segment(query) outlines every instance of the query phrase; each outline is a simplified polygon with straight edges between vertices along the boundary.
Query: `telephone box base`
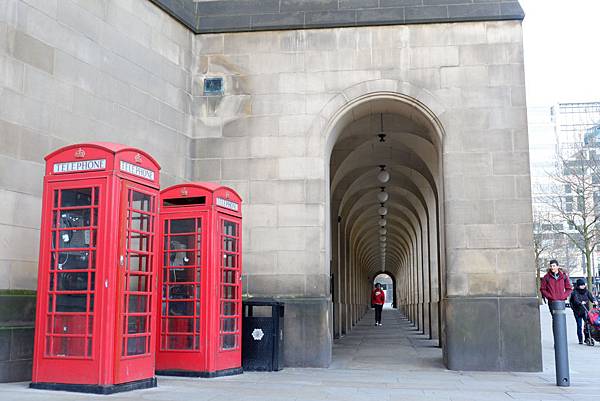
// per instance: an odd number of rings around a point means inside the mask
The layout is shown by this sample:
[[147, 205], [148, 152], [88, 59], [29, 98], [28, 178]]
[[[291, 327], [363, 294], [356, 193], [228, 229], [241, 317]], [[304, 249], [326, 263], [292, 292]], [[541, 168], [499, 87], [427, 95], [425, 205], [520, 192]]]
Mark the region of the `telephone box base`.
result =
[[190, 377], [211, 378], [236, 375], [244, 373], [242, 367], [238, 368], [227, 369], [211, 372], [194, 371], [180, 370], [157, 370], [155, 374], [162, 376], [171, 376]]
[[41, 382], [35, 383], [31, 382], [29, 387], [35, 389], [48, 390], [63, 391], [87, 393], [106, 395], [122, 392], [144, 389], [156, 387], [157, 385], [157, 381], [156, 377], [130, 382], [112, 385], [98, 385], [76, 384], [54, 383], [47, 383]]

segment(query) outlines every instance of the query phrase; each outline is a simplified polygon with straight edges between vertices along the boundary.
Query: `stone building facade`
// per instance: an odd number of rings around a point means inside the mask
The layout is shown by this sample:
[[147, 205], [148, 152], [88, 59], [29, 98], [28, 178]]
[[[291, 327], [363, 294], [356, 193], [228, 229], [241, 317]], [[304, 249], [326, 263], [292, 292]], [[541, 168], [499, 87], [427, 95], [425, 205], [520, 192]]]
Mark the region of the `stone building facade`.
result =
[[[7, 294], [36, 288], [43, 155], [70, 142], [111, 141], [139, 146], [154, 156], [162, 166], [162, 186], [189, 180], [217, 181], [235, 188], [244, 200], [244, 296], [276, 297], [286, 302], [285, 363], [289, 366], [328, 366], [333, 338], [347, 333], [368, 308], [372, 279], [383, 270], [394, 278], [398, 306], [427, 334], [439, 340], [449, 369], [506, 370], [540, 370], [541, 360], [532, 244], [531, 203], [521, 25], [522, 11], [516, 1], [431, 0], [331, 1], [155, 1], [7, 0], [0, 5], [0, 205], [0, 286]], [[381, 245], [377, 174], [383, 164], [391, 177], [386, 184], [386, 247]], [[223, 93], [204, 93], [206, 78], [223, 78]], [[3, 358], [2, 369], [10, 365], [10, 358]]]

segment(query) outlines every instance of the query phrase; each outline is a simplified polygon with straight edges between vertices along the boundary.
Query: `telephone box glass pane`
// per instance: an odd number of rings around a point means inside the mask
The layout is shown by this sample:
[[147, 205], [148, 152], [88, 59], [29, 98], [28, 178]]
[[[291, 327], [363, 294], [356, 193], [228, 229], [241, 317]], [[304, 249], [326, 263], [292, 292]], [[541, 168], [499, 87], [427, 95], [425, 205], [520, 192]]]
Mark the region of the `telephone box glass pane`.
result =
[[187, 233], [195, 233], [195, 219], [179, 219], [177, 220], [171, 220], [171, 227], [170, 234]]
[[79, 188], [75, 189], [65, 189], [61, 191], [61, 197], [60, 204], [61, 208], [73, 207], [88, 206], [92, 206], [92, 188]]
[[133, 313], [143, 313], [147, 312], [147, 296], [141, 295], [130, 295], [129, 298], [129, 303], [128, 312]]
[[162, 350], [199, 350], [200, 342], [194, 340], [194, 326], [199, 328], [201, 315], [200, 307], [201, 297], [200, 291], [195, 290], [200, 288], [202, 239], [202, 218], [186, 218], [165, 221], [165, 228], [163, 241], [164, 251], [164, 258], [162, 267], [163, 273], [161, 320], [162, 324], [160, 345]]
[[173, 301], [169, 303], [169, 316], [194, 316], [194, 306], [193, 302], [183, 302]]
[[144, 276], [140, 275], [140, 276], [135, 275], [131, 275], [129, 281], [129, 291], [134, 292], [144, 292], [148, 291], [148, 277], [144, 275]]
[[235, 237], [237, 232], [237, 224], [233, 222], [225, 221], [223, 223], [223, 231], [224, 235], [228, 236], [232, 236]]
[[236, 336], [238, 335], [232, 334], [222, 334], [221, 337], [221, 348], [224, 350], [234, 349], [237, 348], [236, 345]]
[[131, 208], [142, 211], [151, 211], [152, 200], [153, 196], [151, 195], [135, 191], [132, 191], [131, 202]]
[[225, 254], [224, 257], [224, 264], [223, 262], [224, 267], [231, 268], [233, 268], [237, 267], [236, 264], [236, 260], [235, 255], [231, 254]]
[[150, 228], [151, 218], [149, 215], [142, 213], [132, 212], [131, 223], [131, 229], [139, 231], [149, 231]]
[[47, 337], [46, 348], [49, 354], [55, 357], [90, 357], [85, 353], [86, 341], [86, 337], [71, 337], [51, 336]]
[[50, 317], [48, 319], [48, 332], [51, 334], [67, 334], [71, 335], [76, 334], [86, 334], [88, 330], [88, 324], [87, 320], [85, 316], [73, 315], [65, 315], [54, 318]]
[[130, 316], [128, 320], [128, 333], [132, 334], [133, 333], [138, 333], [146, 331], [146, 327], [147, 319], [145, 316]]
[[236, 319], [222, 319], [222, 325], [221, 330], [224, 332], [235, 332], [236, 330]]
[[132, 252], [130, 256], [129, 263], [130, 270], [133, 272], [148, 272], [148, 261], [149, 255], [143, 255], [137, 254]]
[[167, 350], [191, 350], [195, 349], [194, 345], [193, 336], [189, 335], [169, 335], [167, 342]]
[[224, 302], [222, 306], [223, 310], [222, 311], [222, 315], [225, 316], [232, 316], [236, 314], [236, 306], [234, 302]]
[[88, 282], [88, 273], [74, 273], [68, 272], [66, 273], [57, 273], [57, 290], [62, 291], [78, 291], [87, 290]]
[[53, 208], [50, 212], [52, 217], [52, 223], [50, 227], [51, 245], [49, 263], [48, 305], [46, 318], [47, 334], [45, 345], [45, 354], [54, 357], [92, 358], [92, 343], [95, 279], [95, 258], [98, 223], [98, 209], [100, 202], [100, 194], [99, 187], [95, 187], [58, 189], [53, 191]]
[[90, 252], [88, 251], [60, 251], [52, 254], [50, 262], [51, 266], [50, 265], [51, 270], [57, 269], [58, 270], [76, 270], [87, 269], [91, 267], [89, 263], [90, 262], [89, 258]]
[[127, 355], [131, 356], [136, 355], [141, 355], [147, 353], [146, 344], [146, 337], [133, 337], [127, 339], [127, 345], [126, 347]]
[[85, 313], [87, 310], [86, 306], [87, 302], [87, 298], [86, 295], [68, 294], [63, 295], [56, 295], [56, 312], [80, 312]]

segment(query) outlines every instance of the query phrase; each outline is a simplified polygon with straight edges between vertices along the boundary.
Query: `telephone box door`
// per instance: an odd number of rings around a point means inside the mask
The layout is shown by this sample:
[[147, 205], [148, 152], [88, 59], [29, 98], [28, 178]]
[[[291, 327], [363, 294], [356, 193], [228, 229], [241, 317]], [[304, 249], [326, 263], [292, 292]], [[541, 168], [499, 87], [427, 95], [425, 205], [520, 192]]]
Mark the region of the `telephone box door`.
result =
[[207, 222], [206, 212], [164, 214], [162, 218], [163, 253], [161, 281], [161, 299], [159, 344], [157, 370], [167, 371], [174, 370], [202, 371], [206, 369], [205, 362], [207, 342], [203, 335], [206, 331], [208, 307], [206, 300], [206, 288], [207, 278], [206, 259]]
[[152, 328], [155, 323], [155, 301], [153, 297], [153, 290], [156, 285], [153, 259], [156, 251], [155, 221], [157, 217], [157, 207], [158, 197], [153, 191], [141, 185], [127, 181], [123, 181], [121, 201], [120, 242], [118, 261], [118, 301], [117, 347], [116, 382], [121, 383], [143, 379], [153, 375], [154, 367]]
[[[85, 181], [54, 183], [49, 184], [44, 209], [46, 213], [43, 226], [50, 232], [43, 233], [41, 262], [44, 268], [40, 268], [40, 289], [39, 294], [46, 294], [41, 288], [47, 288], [47, 296], [40, 300], [40, 307], [46, 318], [38, 319], [39, 333], [36, 337], [36, 347], [43, 350], [44, 358], [39, 358], [38, 363], [42, 365], [52, 360], [62, 359], [65, 369], [78, 372], [76, 380], [85, 383], [95, 379], [98, 365], [99, 329], [96, 317], [97, 306], [100, 301], [96, 287], [96, 268], [103, 262], [98, 260], [102, 253], [104, 230], [104, 210], [106, 181], [102, 179], [90, 179]], [[37, 370], [43, 378], [41, 380], [54, 381], [57, 371], [36, 366]]]
[[219, 215], [218, 222], [218, 233], [220, 237], [218, 244], [218, 259], [217, 266], [220, 271], [217, 274], [220, 289], [219, 304], [219, 322], [218, 369], [241, 365], [241, 297], [242, 293], [241, 282], [241, 232], [240, 219]]

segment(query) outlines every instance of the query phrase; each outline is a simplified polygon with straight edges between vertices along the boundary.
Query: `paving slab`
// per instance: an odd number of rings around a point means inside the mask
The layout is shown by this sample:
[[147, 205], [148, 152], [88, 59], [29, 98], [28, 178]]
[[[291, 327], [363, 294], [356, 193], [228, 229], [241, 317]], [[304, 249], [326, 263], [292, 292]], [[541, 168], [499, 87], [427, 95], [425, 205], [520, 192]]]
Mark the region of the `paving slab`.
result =
[[436, 342], [424, 336], [396, 310], [388, 309], [383, 312], [383, 326], [373, 326], [373, 312], [367, 313], [349, 334], [335, 343], [333, 350], [333, 361], [329, 369], [287, 368], [279, 372], [247, 372], [241, 375], [210, 379], [170, 377], [159, 377], [157, 388], [105, 396], [28, 389], [28, 383], [14, 383], [0, 384], [0, 401], [64, 401], [97, 400], [123, 401], [132, 400], [167, 401], [217, 400], [256, 401], [330, 401], [334, 400], [353, 401], [431, 400], [440, 401], [593, 401], [600, 401], [600, 376], [597, 368], [600, 361], [600, 346], [588, 347], [577, 344], [574, 319], [568, 314], [571, 379], [571, 387], [565, 388], [555, 386], [553, 346], [550, 315], [544, 306], [540, 310], [544, 371], [535, 373], [501, 372], [473, 372], [449, 371], [443, 367], [442, 353]]

